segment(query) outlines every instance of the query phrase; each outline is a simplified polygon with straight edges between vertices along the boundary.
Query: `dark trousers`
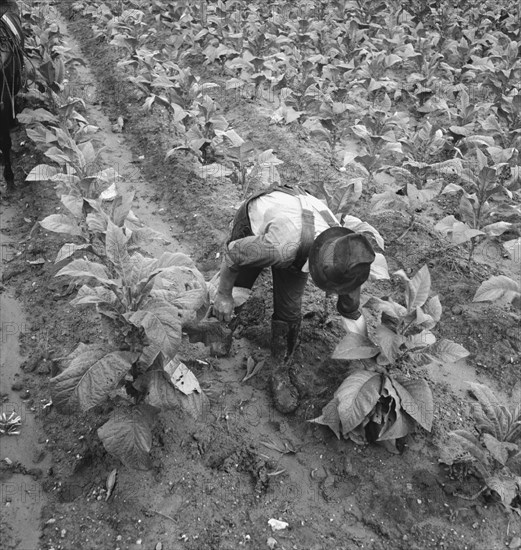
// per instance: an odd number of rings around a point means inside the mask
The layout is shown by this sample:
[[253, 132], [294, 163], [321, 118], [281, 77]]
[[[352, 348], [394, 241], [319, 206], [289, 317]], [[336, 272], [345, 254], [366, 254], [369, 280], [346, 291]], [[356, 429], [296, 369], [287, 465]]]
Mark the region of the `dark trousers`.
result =
[[[306, 283], [308, 278], [308, 274], [291, 268], [285, 269], [281, 269], [272, 267], [273, 287], [273, 319], [293, 323], [301, 321], [302, 300]], [[235, 283], [236, 287], [251, 289], [253, 285], [264, 268], [255, 267], [241, 267]]]

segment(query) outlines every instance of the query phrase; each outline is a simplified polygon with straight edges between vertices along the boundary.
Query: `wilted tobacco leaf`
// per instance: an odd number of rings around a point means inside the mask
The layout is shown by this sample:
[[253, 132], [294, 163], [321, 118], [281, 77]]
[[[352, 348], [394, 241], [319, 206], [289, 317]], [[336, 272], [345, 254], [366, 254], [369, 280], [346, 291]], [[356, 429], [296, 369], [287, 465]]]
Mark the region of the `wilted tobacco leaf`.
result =
[[169, 377], [171, 382], [178, 392], [176, 398], [183, 409], [195, 419], [204, 418], [208, 412], [209, 406], [208, 398], [202, 390], [197, 379], [190, 369], [176, 358], [175, 358], [164, 366], [166, 375]]
[[254, 359], [250, 356], [247, 360], [247, 364], [246, 366], [247, 370], [246, 374], [240, 382], [244, 382], [250, 379], [258, 373], [263, 368], [265, 361], [260, 361], [256, 363]]

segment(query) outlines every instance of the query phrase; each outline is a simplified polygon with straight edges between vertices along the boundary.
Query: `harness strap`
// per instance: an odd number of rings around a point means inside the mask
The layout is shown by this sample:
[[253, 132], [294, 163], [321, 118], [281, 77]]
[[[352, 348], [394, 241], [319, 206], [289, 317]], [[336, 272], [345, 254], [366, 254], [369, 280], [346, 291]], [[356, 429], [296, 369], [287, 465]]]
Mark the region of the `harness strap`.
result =
[[[0, 23], [4, 30], [0, 35], [1, 38], [5, 39], [7, 34], [8, 46], [7, 50], [3, 52], [5, 55], [0, 55], [0, 69], [3, 79], [3, 83], [0, 92], [0, 104], [4, 104], [4, 89], [10, 103], [11, 110], [11, 114], [14, 120], [16, 115], [14, 98], [19, 85], [21, 85], [16, 83], [16, 66], [20, 71], [23, 66], [23, 54], [24, 38], [22, 29], [20, 25], [19, 19], [16, 14], [6, 12], [0, 18]], [[6, 74], [6, 69], [5, 64], [12, 65], [14, 62], [15, 74], [9, 84]]]
[[0, 18], [3, 23], [7, 26], [16, 39], [21, 43], [23, 39], [22, 33], [21, 35], [20, 29], [16, 21], [12, 15], [8, 11]]
[[341, 226], [331, 213], [327, 210], [322, 210], [321, 209], [320, 214], [322, 217], [330, 227], [336, 227]]
[[315, 239], [315, 225], [313, 212], [309, 207], [306, 195], [300, 195], [298, 196], [302, 210], [302, 228], [300, 242], [295, 259], [291, 266], [291, 268], [301, 271], [308, 258], [310, 249]]

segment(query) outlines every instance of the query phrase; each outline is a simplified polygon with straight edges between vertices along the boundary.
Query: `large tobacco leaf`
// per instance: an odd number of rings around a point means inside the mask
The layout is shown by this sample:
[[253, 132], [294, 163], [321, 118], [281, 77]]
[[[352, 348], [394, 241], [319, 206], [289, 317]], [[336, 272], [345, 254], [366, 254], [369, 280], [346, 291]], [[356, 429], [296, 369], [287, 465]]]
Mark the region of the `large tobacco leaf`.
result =
[[117, 226], [109, 220], [107, 224], [107, 228], [105, 236], [105, 252], [107, 257], [114, 265], [119, 275], [125, 280], [130, 274], [131, 269], [130, 258], [127, 247], [128, 238], [125, 234], [122, 228]]
[[82, 244], [80, 245], [72, 243], [65, 243], [60, 249], [55, 259], [55, 264], [68, 258], [72, 255], [78, 250], [92, 249], [92, 245], [88, 244]]
[[111, 417], [109, 421], [99, 428], [97, 432], [107, 452], [120, 459], [125, 466], [140, 470], [146, 470], [151, 468], [151, 459], [149, 454], [152, 444], [152, 433], [151, 429], [153, 418], [153, 413], [147, 406], [141, 406], [119, 411]]
[[82, 230], [77, 221], [73, 217], [63, 214], [51, 214], [39, 222], [42, 227], [47, 230], [59, 233], [63, 233], [71, 235], [80, 236], [83, 234]]
[[119, 382], [130, 369], [139, 354], [122, 351], [108, 351], [99, 345], [84, 345], [81, 351], [75, 355], [63, 372], [51, 379], [51, 393], [54, 406], [61, 412], [69, 414], [78, 408], [82, 411], [86, 411], [103, 401], [111, 390], [115, 389]]
[[170, 381], [166, 373], [162, 370], [150, 370], [141, 375], [134, 381], [133, 386], [139, 391], [145, 394], [145, 400], [147, 404], [162, 410], [176, 409], [180, 407], [180, 400], [179, 393]]
[[376, 356], [381, 351], [368, 337], [355, 333], [348, 333], [337, 345], [332, 355], [332, 359], [343, 359], [347, 360], [366, 359]]
[[344, 436], [359, 425], [372, 410], [380, 398], [382, 383], [382, 375], [375, 372], [360, 370], [353, 373], [347, 377], [335, 393], [335, 397], [338, 401], [338, 412]]
[[504, 296], [510, 299], [521, 293], [521, 285], [512, 279], [503, 275], [498, 276], [494, 276], [482, 283], [476, 292], [473, 298], [473, 302], [488, 301], [494, 301], [499, 299]]
[[173, 266], [161, 268], [160, 272], [154, 281], [154, 289], [159, 289], [166, 290], [179, 294], [189, 290], [202, 289], [206, 292], [206, 283], [201, 273], [194, 267], [189, 267], [185, 265]]
[[57, 273], [56, 276], [66, 276], [86, 282], [95, 281], [107, 287], [117, 291], [119, 287], [117, 281], [110, 279], [106, 269], [102, 264], [81, 259], [75, 259]]
[[435, 225], [435, 229], [447, 235], [454, 244], [461, 244], [477, 236], [485, 234], [483, 231], [469, 227], [466, 223], [459, 221], [452, 215], [451, 215], [444, 218]]
[[423, 379], [413, 380], [392, 377], [371, 371], [360, 370], [349, 375], [335, 393], [334, 398], [323, 408], [322, 415], [310, 421], [331, 427], [339, 439], [341, 435], [352, 438], [355, 442], [366, 441], [363, 428], [370, 422], [378, 429], [376, 441], [392, 441], [405, 436], [412, 430], [414, 420], [428, 431], [432, 428], [433, 416], [433, 400], [431, 390]]
[[[179, 309], [183, 317], [183, 320], [196, 320], [196, 312], [204, 312], [208, 310], [209, 304], [208, 293], [206, 289], [198, 288], [179, 293], [166, 290], [151, 290], [150, 294], [151, 298], [157, 298], [163, 300]], [[186, 314], [188, 313], [192, 314], [191, 316]]]
[[430, 274], [427, 266], [425, 264], [414, 276], [413, 278], [408, 281], [407, 286], [406, 304], [408, 312], [410, 312], [423, 305], [426, 301], [429, 295], [431, 284]]
[[87, 285], [83, 285], [79, 290], [75, 298], [69, 302], [73, 305], [92, 304], [102, 305], [103, 304], [113, 306], [117, 304], [117, 296], [110, 290], [101, 286], [91, 287]]
[[462, 346], [456, 343], [446, 339], [442, 339], [437, 342], [423, 351], [424, 354], [432, 359], [432, 360], [443, 363], [454, 363], [468, 356], [470, 352]]
[[385, 300], [375, 297], [371, 297], [366, 303], [364, 307], [373, 307], [379, 311], [388, 315], [394, 318], [399, 319], [407, 314], [407, 310], [405, 307], [389, 298]]
[[[382, 324], [377, 327], [375, 335], [375, 340], [381, 349], [383, 354], [387, 358], [389, 362], [394, 363], [400, 354], [400, 348], [403, 343], [404, 339], [401, 335], [397, 334], [386, 326]], [[381, 360], [378, 364], [382, 364]]]
[[140, 363], [146, 366], [151, 365], [159, 353], [163, 353], [168, 360], [174, 357], [181, 342], [182, 329], [181, 328], [181, 321], [178, 310], [173, 306], [162, 300], [151, 298], [146, 303], [143, 308], [135, 312], [125, 314], [125, 318], [131, 323], [138, 327], [143, 327], [150, 344], [145, 347], [140, 358]]
[[428, 431], [431, 431], [434, 415], [434, 408], [432, 392], [427, 383], [424, 379], [417, 379], [413, 380], [400, 377], [390, 377], [390, 380], [396, 391], [400, 400], [400, 406], [421, 426]]

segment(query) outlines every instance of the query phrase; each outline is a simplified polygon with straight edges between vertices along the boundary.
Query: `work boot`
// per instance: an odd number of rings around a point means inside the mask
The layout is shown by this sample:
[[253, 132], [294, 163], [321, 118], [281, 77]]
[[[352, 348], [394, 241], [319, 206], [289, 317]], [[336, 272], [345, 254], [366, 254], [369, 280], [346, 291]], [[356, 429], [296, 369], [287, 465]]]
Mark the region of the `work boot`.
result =
[[295, 351], [297, 347], [300, 342], [300, 331], [301, 323], [302, 322], [298, 321], [293, 323], [288, 324], [289, 327], [287, 339], [287, 354], [284, 360], [288, 361], [292, 358]]
[[292, 382], [290, 377], [289, 368], [289, 362], [298, 341], [298, 327], [300, 323], [291, 324], [277, 320], [272, 320], [271, 359], [271, 378], [270, 382], [275, 408], [284, 415], [295, 411], [299, 404], [299, 392]]

